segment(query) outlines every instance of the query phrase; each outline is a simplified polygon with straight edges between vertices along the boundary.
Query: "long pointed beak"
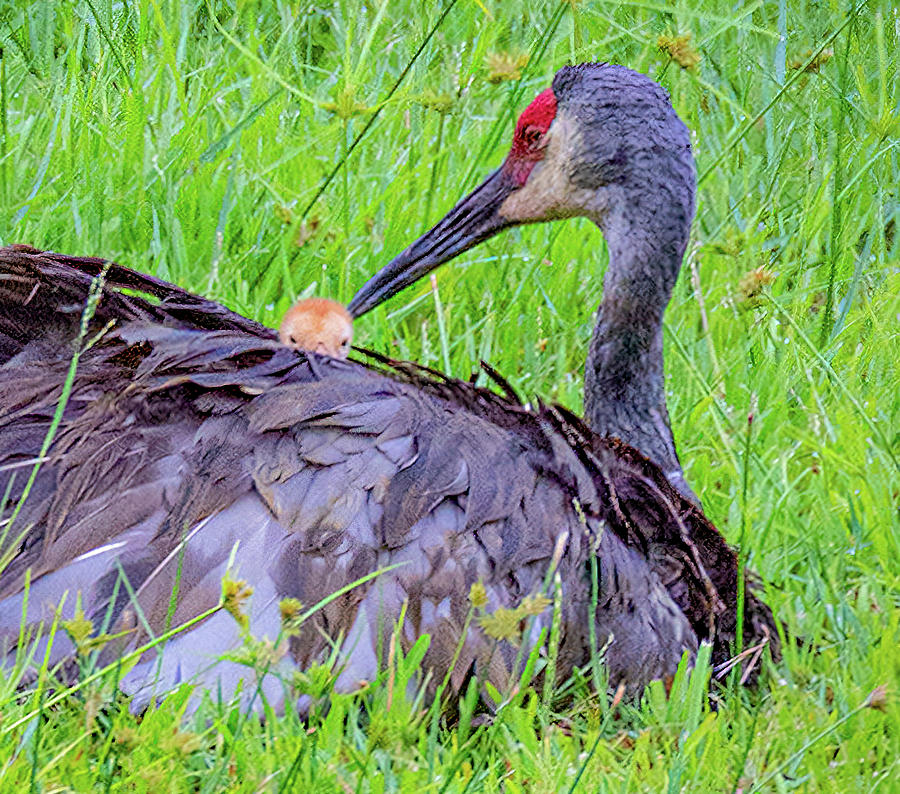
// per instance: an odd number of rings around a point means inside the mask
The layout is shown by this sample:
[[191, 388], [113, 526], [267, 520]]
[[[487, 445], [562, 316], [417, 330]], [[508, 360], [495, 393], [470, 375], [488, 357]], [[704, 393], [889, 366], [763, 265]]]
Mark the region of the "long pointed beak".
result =
[[502, 168], [492, 173], [483, 183], [454, 207], [442, 220], [383, 268], [362, 287], [348, 305], [348, 310], [354, 318], [361, 316], [409, 285], [426, 275], [440, 265], [513, 224], [498, 213], [505, 199], [519, 186]]

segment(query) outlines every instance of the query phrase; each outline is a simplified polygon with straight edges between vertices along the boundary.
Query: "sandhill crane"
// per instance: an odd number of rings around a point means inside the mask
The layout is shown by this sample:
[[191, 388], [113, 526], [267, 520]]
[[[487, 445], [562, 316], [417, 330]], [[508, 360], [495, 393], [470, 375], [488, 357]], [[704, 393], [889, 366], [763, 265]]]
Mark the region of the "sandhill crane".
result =
[[[335, 360], [281, 346], [273, 331], [166, 283], [102, 261], [2, 248], [0, 256], [0, 485], [8, 495], [0, 538], [0, 558], [11, 559], [0, 577], [0, 640], [8, 664], [28, 650], [19, 629], [50, 621], [64, 595], [62, 618], [74, 616], [76, 595], [97, 629], [122, 636], [103, 647], [101, 663], [215, 607], [228, 566], [255, 589], [248, 608], [251, 631], [275, 638], [281, 626], [279, 602], [288, 597], [310, 605], [374, 572], [383, 572], [325, 605], [308, 620], [260, 682], [261, 691], [277, 709], [295, 700], [287, 671], [326, 660], [337, 642], [337, 690], [347, 691], [378, 675], [393, 632], [405, 651], [422, 633], [431, 635], [423, 665], [457, 692], [473, 674], [503, 690], [527, 654], [467, 623], [471, 587], [481, 581], [489, 611], [561, 589], [557, 676], [590, 659], [592, 638], [604, 645], [610, 681], [636, 687], [673, 672], [681, 657], [709, 639], [716, 661], [727, 659], [735, 638], [740, 583], [736, 556], [698, 508], [672, 488], [662, 471], [632, 447], [596, 436], [562, 408], [527, 409], [509, 397], [413, 368]], [[242, 642], [241, 627], [221, 610], [167, 641], [163, 652], [148, 651], [120, 682], [137, 704], [188, 679], [230, 697], [251, 674], [228, 653]], [[599, 80], [615, 96], [616, 113], [638, 117], [672, 111], [663, 92], [646, 78], [610, 66], [564, 68], [538, 101], [559, 106], [557, 122], [578, 82]], [[770, 609], [747, 587], [743, 621], [744, 641], [777, 640]], [[534, 167], [514, 166], [506, 172], [528, 199], [530, 178], [548, 179], [532, 147], [522, 155]], [[40, 456], [69, 374], [68, 397], [52, 445]], [[527, 648], [550, 623], [553, 610], [547, 606], [521, 641]], [[58, 636], [48, 656], [54, 664], [72, 654], [72, 643]], [[527, 126], [534, 104], [520, 118], [514, 149], [532, 138]], [[23, 504], [23, 487], [38, 460], [41, 464]], [[612, 111], [600, 95], [598, 124]], [[594, 173], [605, 174], [605, 150], [600, 150]], [[103, 280], [99, 302], [87, 296]], [[90, 323], [83, 323], [85, 305], [95, 309]], [[46, 636], [38, 641], [39, 660], [46, 650]]]
[[297, 302], [287, 311], [279, 327], [280, 342], [293, 348], [344, 359], [348, 356], [353, 335], [352, 319], [346, 308], [338, 302], [323, 298], [307, 298]]
[[680, 492], [700, 505], [685, 481], [671, 432], [665, 398], [663, 371], [662, 318], [680, 269], [694, 213], [696, 175], [688, 131], [673, 109], [664, 90], [644, 75], [614, 65], [585, 65], [560, 70], [551, 87], [540, 94], [519, 117], [510, 151], [504, 163], [436, 225], [380, 271], [355, 295], [348, 308], [356, 318], [446, 261], [511, 226], [578, 216], [587, 217], [600, 227], [608, 244], [609, 258], [601, 302], [585, 368], [584, 416], [594, 431], [626, 441], [657, 463]]

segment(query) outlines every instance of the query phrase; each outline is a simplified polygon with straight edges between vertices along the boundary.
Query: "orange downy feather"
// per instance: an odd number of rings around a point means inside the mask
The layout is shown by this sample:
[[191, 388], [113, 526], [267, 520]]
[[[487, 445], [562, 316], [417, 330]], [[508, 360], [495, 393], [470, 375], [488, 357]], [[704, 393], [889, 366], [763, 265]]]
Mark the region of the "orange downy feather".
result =
[[279, 328], [279, 337], [282, 343], [296, 349], [310, 351], [331, 356], [335, 358], [345, 359], [348, 355], [353, 335], [352, 319], [346, 308], [338, 302], [323, 298], [311, 298], [299, 301], [287, 311]]

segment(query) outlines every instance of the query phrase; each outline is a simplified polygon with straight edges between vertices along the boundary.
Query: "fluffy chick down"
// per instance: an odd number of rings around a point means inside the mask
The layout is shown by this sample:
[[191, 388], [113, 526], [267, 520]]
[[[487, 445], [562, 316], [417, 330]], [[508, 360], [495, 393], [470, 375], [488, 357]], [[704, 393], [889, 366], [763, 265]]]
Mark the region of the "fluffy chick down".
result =
[[343, 305], [335, 301], [323, 298], [311, 298], [299, 301], [286, 312], [279, 329], [280, 341], [284, 344], [299, 350], [311, 351], [337, 358], [344, 359], [348, 356], [353, 336], [353, 328], [351, 315]]

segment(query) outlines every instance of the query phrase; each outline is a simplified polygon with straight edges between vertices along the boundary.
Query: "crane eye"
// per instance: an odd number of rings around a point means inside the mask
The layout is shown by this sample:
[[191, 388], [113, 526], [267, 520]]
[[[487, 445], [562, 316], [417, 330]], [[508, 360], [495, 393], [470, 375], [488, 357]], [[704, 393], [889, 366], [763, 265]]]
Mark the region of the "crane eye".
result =
[[529, 148], [535, 148], [539, 143], [543, 135], [542, 131], [538, 128], [534, 126], [528, 126], [523, 131], [522, 136], [525, 143]]

